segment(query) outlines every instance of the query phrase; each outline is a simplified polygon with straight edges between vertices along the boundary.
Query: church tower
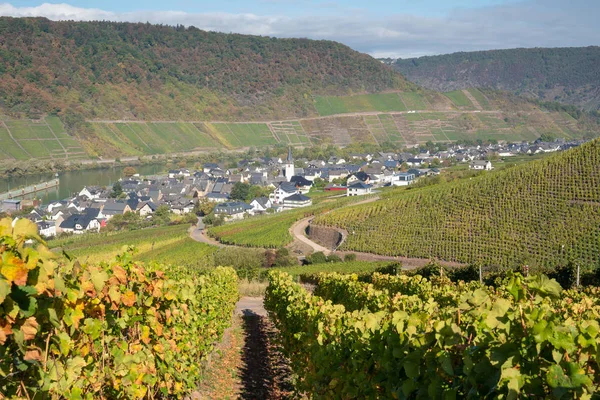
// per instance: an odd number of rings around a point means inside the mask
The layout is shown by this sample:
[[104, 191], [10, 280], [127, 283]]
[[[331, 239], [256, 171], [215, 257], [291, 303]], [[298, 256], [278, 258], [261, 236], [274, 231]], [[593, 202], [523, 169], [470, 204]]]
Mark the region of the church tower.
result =
[[292, 176], [294, 176], [295, 172], [294, 162], [293, 159], [291, 147], [289, 147], [288, 150], [288, 156], [286, 162], [284, 166], [284, 175], [288, 182], [291, 180]]

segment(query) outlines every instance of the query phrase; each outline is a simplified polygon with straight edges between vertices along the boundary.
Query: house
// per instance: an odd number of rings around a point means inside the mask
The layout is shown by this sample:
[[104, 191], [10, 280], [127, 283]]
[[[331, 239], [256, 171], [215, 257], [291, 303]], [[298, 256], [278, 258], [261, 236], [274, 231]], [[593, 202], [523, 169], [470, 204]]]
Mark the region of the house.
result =
[[293, 176], [290, 181], [291, 183], [295, 184], [296, 188], [301, 192], [299, 193], [308, 193], [313, 183], [309, 180], [301, 176]]
[[273, 204], [282, 204], [284, 199], [298, 193], [298, 190], [294, 184], [290, 182], [281, 182], [279, 186], [275, 190], [269, 197]]
[[312, 182], [313, 181], [317, 178], [320, 178], [322, 174], [320, 169], [318, 168], [305, 168], [304, 171], [304, 178]]
[[2, 210], [6, 212], [18, 211], [21, 210], [21, 200], [17, 200], [11, 199], [9, 200], [4, 200], [2, 203]]
[[100, 222], [98, 221], [99, 209], [94, 209], [90, 208], [85, 210], [80, 214], [74, 214], [70, 216], [66, 219], [60, 224], [60, 228], [62, 232], [72, 233], [77, 234], [81, 234], [87, 231], [94, 231], [98, 232], [100, 229]]
[[343, 179], [347, 177], [348, 173], [347, 169], [340, 169], [336, 168], [336, 169], [331, 168], [327, 170], [328, 174], [328, 181], [331, 182], [336, 179]]
[[47, 237], [51, 237], [56, 236], [57, 231], [56, 228], [56, 224], [54, 221], [50, 222], [44, 221], [40, 221], [36, 223], [36, 224], [38, 228], [38, 231], [41, 236]]
[[230, 197], [229, 194], [223, 193], [208, 193], [205, 197], [208, 201], [215, 202], [223, 202], [229, 200]]
[[371, 180], [371, 179], [370, 175], [362, 171], [361, 171], [354, 173], [348, 177], [347, 182], [349, 184], [360, 181], [369, 184]]
[[251, 205], [254, 213], [259, 213], [266, 212], [266, 210], [272, 207], [272, 203], [270, 199], [266, 197], [259, 197], [255, 199], [249, 204]]
[[156, 211], [157, 207], [152, 201], [149, 201], [138, 204], [138, 207], [136, 211], [141, 217], [147, 216], [152, 214]]
[[203, 166], [203, 172], [207, 174], [212, 170], [215, 170], [219, 168], [219, 165], [216, 163], [205, 163]]
[[312, 205], [312, 199], [300, 193], [298, 193], [291, 196], [287, 197], [283, 200], [283, 206], [282, 206], [284, 210], [305, 207]]
[[364, 183], [365, 182], [356, 182], [351, 185], [348, 186], [347, 191], [347, 196], [357, 196], [371, 194], [372, 186], [372, 185]]
[[221, 203], [215, 206], [214, 211], [215, 214], [221, 214], [226, 216], [226, 218], [233, 219], [241, 219], [244, 217], [244, 213], [246, 213], [252, 210], [251, 206], [243, 202], [228, 202], [224, 203]]
[[96, 186], [90, 186], [88, 187], [86, 186], [79, 192], [78, 197], [80, 197], [84, 198], [88, 200], [92, 200], [99, 199], [104, 191], [102, 189]]
[[482, 160], [475, 160], [470, 163], [469, 169], [480, 170], [486, 170], [488, 171], [493, 169], [492, 163], [490, 161]]
[[116, 201], [114, 202], [111, 201], [104, 204], [102, 209], [102, 213], [106, 218], [107, 220], [111, 218], [115, 215], [122, 215], [128, 212], [132, 211], [129, 205], [125, 202]]
[[187, 177], [191, 176], [191, 174], [189, 170], [185, 169], [181, 168], [183, 169], [175, 170], [170, 170], [168, 173], [168, 177], [170, 178]]
[[411, 184], [414, 183], [415, 179], [415, 175], [411, 173], [405, 172], [400, 173], [395, 175], [397, 178], [392, 181], [392, 185], [397, 186], [406, 186]]
[[419, 158], [413, 157], [408, 159], [407, 159], [406, 163], [410, 166], [419, 166], [424, 163], [425, 160], [423, 158]]

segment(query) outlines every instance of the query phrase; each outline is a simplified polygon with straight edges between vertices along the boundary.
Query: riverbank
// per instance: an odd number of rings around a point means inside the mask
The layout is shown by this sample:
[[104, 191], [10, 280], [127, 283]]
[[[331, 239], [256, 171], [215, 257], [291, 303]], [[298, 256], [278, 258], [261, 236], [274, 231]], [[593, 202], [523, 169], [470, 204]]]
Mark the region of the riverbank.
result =
[[[71, 161], [63, 160], [44, 160], [34, 159], [25, 161], [11, 160], [7, 160], [0, 162], [0, 179], [5, 179], [11, 177], [21, 177], [33, 175], [74, 171], [115, 168], [120, 167], [147, 165], [163, 165], [170, 162], [177, 163], [184, 161], [187, 163], [192, 163], [205, 161], [207, 156], [214, 156], [216, 151], [207, 151], [204, 150], [181, 153], [175, 153], [151, 155], [126, 157], [107, 159], [80, 159]], [[223, 149], [219, 149], [218, 152], [224, 154], [237, 154], [245, 152], [250, 148], [241, 148], [236, 150]]]

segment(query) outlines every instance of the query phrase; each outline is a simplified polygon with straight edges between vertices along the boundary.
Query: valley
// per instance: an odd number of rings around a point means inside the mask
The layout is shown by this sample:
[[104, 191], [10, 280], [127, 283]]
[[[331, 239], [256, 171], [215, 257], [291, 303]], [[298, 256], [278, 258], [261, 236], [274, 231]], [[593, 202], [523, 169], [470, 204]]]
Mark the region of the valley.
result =
[[[597, 398], [600, 388], [600, 120], [598, 109], [598, 48], [494, 50], [406, 59], [379, 59], [327, 38], [336, 30], [355, 30], [349, 37], [376, 37], [369, 54], [385, 54], [390, 40], [416, 42], [396, 48], [406, 54], [428, 54], [428, 42], [486, 42], [488, 27], [471, 36], [456, 24], [456, 17], [480, 28], [480, 14], [451, 10], [442, 35], [421, 40], [441, 14], [418, 19], [418, 30], [395, 16], [369, 28], [369, 17], [353, 25], [347, 5], [319, 6], [319, 18], [259, 14], [268, 7], [307, 9], [303, 2], [246, 1], [241, 15], [236, 5], [215, 3], [198, 12], [155, 12], [150, 1], [142, 14], [55, 4], [27, 7], [0, 4], [0, 193], [0, 226], [0, 399], [359, 399]], [[531, 26], [532, 37], [577, 31], [564, 12], [555, 30]], [[288, 38], [282, 26], [299, 32], [320, 39]], [[231, 24], [260, 35], [221, 32]], [[380, 12], [407, 12], [388, 2]], [[39, 181], [51, 179], [53, 188], [40, 192]], [[549, 5], [526, 4], [545, 16]], [[162, 24], [108, 21], [145, 21], [154, 18]], [[506, 6], [501, 0], [485, 12]]]

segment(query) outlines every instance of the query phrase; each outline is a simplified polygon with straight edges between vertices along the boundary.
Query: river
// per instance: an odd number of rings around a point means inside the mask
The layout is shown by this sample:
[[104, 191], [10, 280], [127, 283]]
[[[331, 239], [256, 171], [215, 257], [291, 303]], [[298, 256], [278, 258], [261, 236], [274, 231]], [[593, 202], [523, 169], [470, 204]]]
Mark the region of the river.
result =
[[[59, 173], [58, 176], [60, 182], [59, 186], [23, 197], [29, 199], [34, 198], [41, 199], [43, 203], [48, 203], [53, 201], [65, 199], [80, 191], [85, 186], [111, 186], [123, 176], [122, 172], [125, 167], [112, 167], [112, 168], [69, 171]], [[56, 176], [52, 173], [4, 178], [0, 179], [0, 193], [6, 192], [10, 190], [50, 180]], [[134, 167], [139, 175], [150, 175], [159, 174], [166, 171], [165, 164], [152, 164], [150, 165], [142, 165]]]

